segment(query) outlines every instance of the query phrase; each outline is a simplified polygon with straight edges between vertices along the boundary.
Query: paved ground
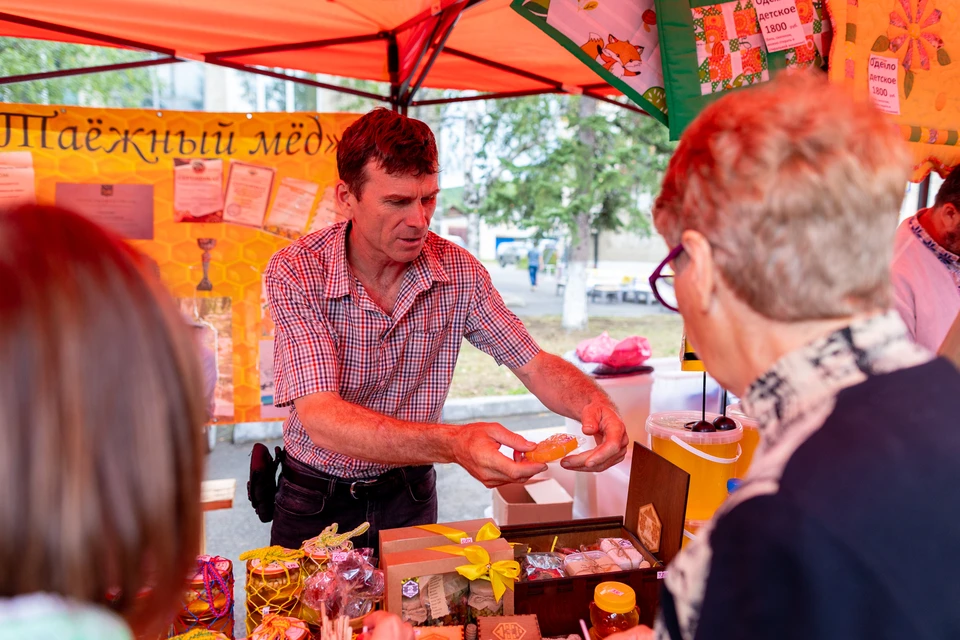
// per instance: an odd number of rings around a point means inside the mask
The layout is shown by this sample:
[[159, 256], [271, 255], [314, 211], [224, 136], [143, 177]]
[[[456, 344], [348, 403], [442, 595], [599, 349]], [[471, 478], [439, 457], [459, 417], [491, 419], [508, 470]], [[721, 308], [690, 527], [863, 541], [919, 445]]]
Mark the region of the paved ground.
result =
[[[551, 316], [562, 316], [563, 296], [557, 294], [557, 277], [552, 275], [540, 275], [537, 290], [531, 291], [528, 273], [511, 265], [504, 268], [494, 263], [485, 264], [491, 274], [494, 285], [501, 293], [508, 307], [520, 317]], [[633, 302], [616, 303], [618, 302], [588, 302], [589, 317], [633, 317], [643, 315], [665, 313], [659, 305], [638, 304]]]
[[[219, 441], [208, 461], [207, 477], [211, 479], [236, 478], [237, 490], [233, 509], [206, 513], [207, 552], [230, 558], [234, 564], [236, 608], [237, 637], [245, 637], [244, 623], [245, 581], [243, 565], [238, 557], [244, 551], [269, 545], [270, 525], [261, 523], [247, 500], [246, 491], [251, 445], [234, 445], [228, 441]], [[474, 479], [457, 465], [437, 465], [439, 504], [439, 522], [447, 522], [484, 517], [484, 510], [491, 505], [490, 490]], [[545, 413], [500, 419], [501, 423], [516, 432], [553, 427], [563, 432], [563, 419], [553, 414]], [[281, 445], [281, 441], [266, 442], [267, 446]]]

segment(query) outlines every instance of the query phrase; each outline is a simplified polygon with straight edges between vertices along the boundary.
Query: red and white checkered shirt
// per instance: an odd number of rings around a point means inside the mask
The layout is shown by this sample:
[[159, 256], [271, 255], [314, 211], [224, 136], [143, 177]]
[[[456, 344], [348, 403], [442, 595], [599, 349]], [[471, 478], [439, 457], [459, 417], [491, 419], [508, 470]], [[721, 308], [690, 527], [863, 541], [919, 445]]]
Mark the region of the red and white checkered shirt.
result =
[[[429, 232], [421, 253], [406, 271], [392, 317], [374, 302], [350, 270], [346, 258], [346, 238], [350, 223], [341, 223], [306, 236], [275, 254], [266, 269], [265, 280], [275, 332], [276, 407], [291, 405], [295, 399], [318, 392], [336, 392], [345, 400], [397, 419], [427, 423], [438, 423], [464, 337], [502, 364], [518, 369], [541, 351], [518, 318], [507, 309], [484, 267], [465, 250]], [[356, 459], [314, 445], [293, 406], [283, 429], [287, 454], [325, 473], [344, 478], [370, 478], [392, 467]]]

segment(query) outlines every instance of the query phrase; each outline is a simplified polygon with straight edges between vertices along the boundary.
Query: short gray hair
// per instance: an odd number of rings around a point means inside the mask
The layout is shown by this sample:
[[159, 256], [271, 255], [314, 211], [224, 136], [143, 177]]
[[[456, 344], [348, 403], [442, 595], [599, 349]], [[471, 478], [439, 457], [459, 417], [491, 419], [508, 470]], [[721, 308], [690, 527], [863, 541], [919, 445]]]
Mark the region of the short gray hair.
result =
[[783, 322], [840, 317], [890, 306], [889, 268], [896, 226], [911, 162], [896, 125], [866, 101], [855, 101], [841, 87], [827, 83], [820, 73], [783, 73], [771, 83], [731, 93], [706, 108], [685, 132], [667, 170], [653, 213], [655, 225], [671, 246], [677, 245], [684, 230], [699, 230], [712, 245], [718, 270], [736, 295], [760, 315]]

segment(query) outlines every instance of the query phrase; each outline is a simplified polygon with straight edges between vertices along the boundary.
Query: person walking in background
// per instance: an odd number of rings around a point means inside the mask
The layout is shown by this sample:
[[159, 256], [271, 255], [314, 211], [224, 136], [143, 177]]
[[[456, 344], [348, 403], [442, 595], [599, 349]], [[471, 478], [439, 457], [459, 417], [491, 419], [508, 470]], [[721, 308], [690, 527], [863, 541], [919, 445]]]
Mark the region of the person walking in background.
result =
[[901, 223], [897, 231], [892, 269], [895, 305], [914, 340], [931, 351], [938, 351], [948, 331], [960, 312], [960, 171], [954, 169], [941, 186], [933, 207], [921, 211]]
[[531, 291], [536, 291], [538, 271], [541, 265], [541, 253], [535, 241], [531, 246], [527, 253], [528, 264], [531, 286]]

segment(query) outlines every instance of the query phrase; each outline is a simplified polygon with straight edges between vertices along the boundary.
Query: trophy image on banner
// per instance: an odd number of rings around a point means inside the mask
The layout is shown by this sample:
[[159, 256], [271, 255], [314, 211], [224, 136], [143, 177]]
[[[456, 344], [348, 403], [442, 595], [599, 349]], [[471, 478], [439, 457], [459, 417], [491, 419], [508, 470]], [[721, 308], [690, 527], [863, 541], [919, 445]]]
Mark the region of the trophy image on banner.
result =
[[203, 276], [197, 287], [197, 291], [213, 291], [213, 285], [209, 279], [209, 266], [211, 259], [210, 251], [215, 247], [217, 243], [215, 239], [211, 238], [199, 238], [197, 241], [199, 247], [203, 250], [202, 261]]

